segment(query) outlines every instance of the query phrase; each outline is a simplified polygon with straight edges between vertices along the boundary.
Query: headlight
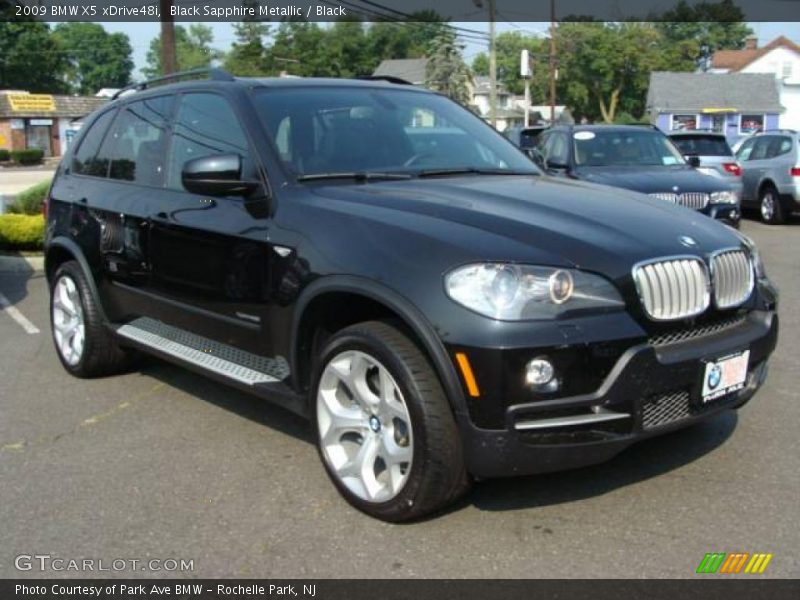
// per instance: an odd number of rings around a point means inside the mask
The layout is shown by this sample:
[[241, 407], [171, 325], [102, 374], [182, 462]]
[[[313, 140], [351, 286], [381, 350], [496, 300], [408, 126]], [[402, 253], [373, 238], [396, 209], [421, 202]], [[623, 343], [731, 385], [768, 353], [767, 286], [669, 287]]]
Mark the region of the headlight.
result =
[[447, 274], [445, 278], [445, 288], [449, 297], [463, 306], [485, 316], [500, 320], [513, 320], [552, 319], [566, 312], [618, 308], [625, 305], [614, 285], [602, 277], [578, 270], [499, 263], [482, 263], [463, 266]]
[[739, 198], [737, 193], [733, 191], [720, 191], [716, 192], [712, 192], [710, 195], [710, 202], [713, 204], [734, 204], [738, 203]]

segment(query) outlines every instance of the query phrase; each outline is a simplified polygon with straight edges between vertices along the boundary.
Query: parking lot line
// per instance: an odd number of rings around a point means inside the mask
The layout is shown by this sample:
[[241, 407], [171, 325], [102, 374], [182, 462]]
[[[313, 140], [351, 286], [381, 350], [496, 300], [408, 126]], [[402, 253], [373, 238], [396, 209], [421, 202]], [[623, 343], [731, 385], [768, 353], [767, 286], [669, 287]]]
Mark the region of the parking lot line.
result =
[[27, 333], [32, 335], [40, 333], [40, 330], [6, 298], [7, 297], [0, 292], [0, 309], [7, 314], [23, 328]]

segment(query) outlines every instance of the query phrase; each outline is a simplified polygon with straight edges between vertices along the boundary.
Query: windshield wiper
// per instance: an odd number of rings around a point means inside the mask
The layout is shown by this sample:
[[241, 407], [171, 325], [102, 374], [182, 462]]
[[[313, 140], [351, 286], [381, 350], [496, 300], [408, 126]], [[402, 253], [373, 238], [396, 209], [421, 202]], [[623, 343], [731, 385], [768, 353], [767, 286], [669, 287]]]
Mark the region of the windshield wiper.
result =
[[456, 168], [434, 169], [421, 170], [418, 174], [419, 177], [427, 177], [444, 176], [466, 174], [493, 175], [524, 175], [537, 176], [541, 174], [535, 171], [520, 171], [504, 169], [467, 167], [460, 167]]
[[358, 182], [362, 182], [374, 180], [404, 180], [411, 179], [413, 175], [406, 173], [378, 172], [333, 172], [329, 173], [316, 173], [297, 176], [297, 181], [308, 181], [330, 179], [351, 179]]

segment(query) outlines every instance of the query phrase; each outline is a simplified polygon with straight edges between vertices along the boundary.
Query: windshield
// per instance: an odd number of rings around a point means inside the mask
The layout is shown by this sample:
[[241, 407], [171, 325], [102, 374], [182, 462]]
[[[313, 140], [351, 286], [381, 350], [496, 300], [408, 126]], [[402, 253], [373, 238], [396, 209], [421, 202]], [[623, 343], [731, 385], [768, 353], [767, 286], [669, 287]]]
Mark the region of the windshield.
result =
[[578, 131], [573, 134], [575, 141], [575, 161], [578, 166], [663, 166], [686, 165], [684, 158], [667, 137], [660, 133], [649, 129], [640, 130]]
[[678, 136], [672, 137], [672, 140], [679, 149], [684, 155], [715, 156], [732, 156], [732, 153], [724, 136], [706, 135], [693, 135], [691, 136]]
[[345, 87], [337, 88], [311, 86], [286, 88], [263, 88], [257, 91], [256, 104], [282, 161], [301, 179], [322, 179], [325, 175], [346, 174], [395, 174], [421, 175], [426, 173], [447, 172], [540, 173], [530, 160], [507, 141], [484, 124], [473, 114], [442, 96], [409, 90]]

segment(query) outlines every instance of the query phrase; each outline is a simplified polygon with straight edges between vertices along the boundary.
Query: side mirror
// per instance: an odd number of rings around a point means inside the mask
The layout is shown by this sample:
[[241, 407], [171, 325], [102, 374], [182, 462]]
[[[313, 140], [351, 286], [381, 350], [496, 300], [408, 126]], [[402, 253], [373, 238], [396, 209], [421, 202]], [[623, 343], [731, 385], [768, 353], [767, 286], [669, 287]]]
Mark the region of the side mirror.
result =
[[695, 155], [688, 155], [684, 157], [687, 161], [687, 162], [691, 167], [696, 168], [700, 167], [701, 163], [699, 156]]
[[189, 160], [184, 164], [181, 175], [183, 187], [190, 192], [203, 195], [216, 196], [227, 196], [234, 195], [245, 196], [258, 187], [258, 181], [241, 181], [242, 159], [238, 154], [226, 154], [224, 155], [213, 155]]

